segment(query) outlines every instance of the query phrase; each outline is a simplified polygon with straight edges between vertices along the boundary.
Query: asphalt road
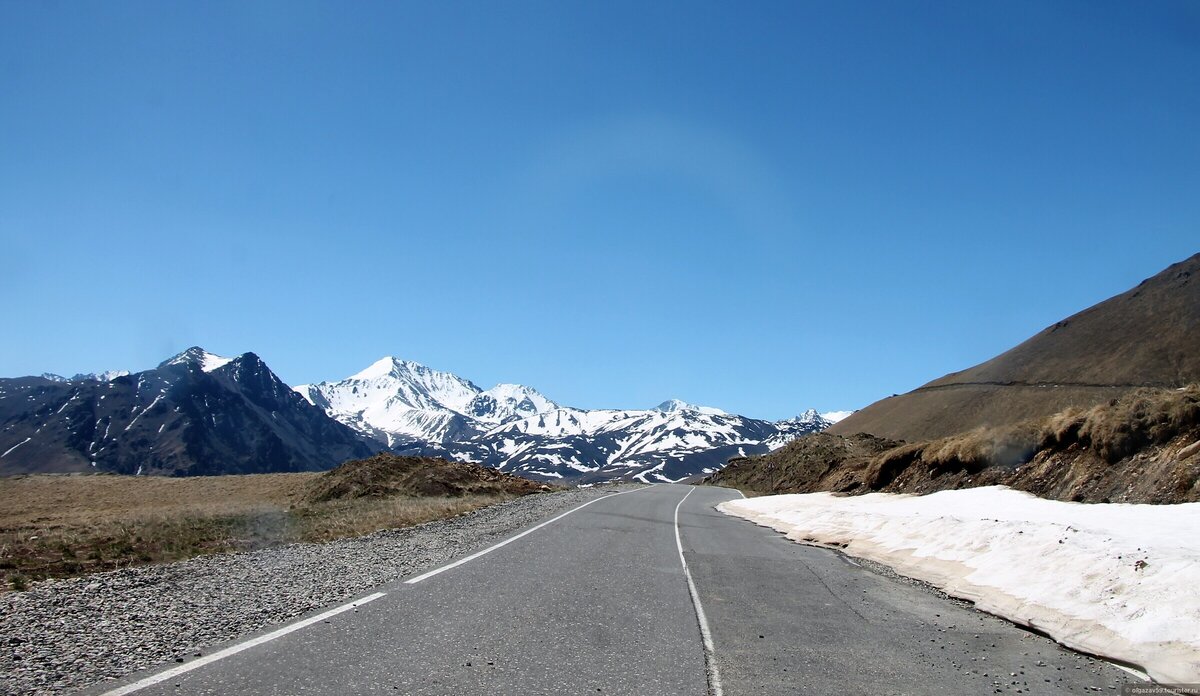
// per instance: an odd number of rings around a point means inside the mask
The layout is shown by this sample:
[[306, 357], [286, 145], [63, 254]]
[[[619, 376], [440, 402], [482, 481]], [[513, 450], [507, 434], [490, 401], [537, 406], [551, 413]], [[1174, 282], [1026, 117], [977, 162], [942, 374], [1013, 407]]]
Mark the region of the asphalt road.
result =
[[[789, 542], [774, 532], [714, 511], [715, 504], [740, 495], [728, 489], [661, 485], [596, 500], [492, 550], [440, 572], [381, 587], [364, 603], [310, 617], [308, 623], [250, 636], [206, 656], [134, 676], [90, 693], [185, 694], [413, 694], [428, 695], [509, 694], [729, 694], [1047, 694], [1113, 692], [1131, 677], [1113, 666], [1062, 650], [1052, 642], [941, 597], [920, 586], [868, 570], [835, 553]], [[700, 623], [681, 558], [680, 547], [706, 620]], [[711, 652], [706, 651], [701, 625], [711, 631]]]

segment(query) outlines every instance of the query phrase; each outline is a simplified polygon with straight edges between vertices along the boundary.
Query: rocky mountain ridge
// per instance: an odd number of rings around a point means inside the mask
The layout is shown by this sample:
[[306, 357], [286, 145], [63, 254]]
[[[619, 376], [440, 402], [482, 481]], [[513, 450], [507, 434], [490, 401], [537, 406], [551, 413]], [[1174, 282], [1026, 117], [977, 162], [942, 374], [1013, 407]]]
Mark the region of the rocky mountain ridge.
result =
[[40, 377], [0, 379], [0, 474], [91, 471], [130, 474], [194, 475], [323, 470], [351, 458], [368, 456], [381, 448], [328, 417], [284, 384], [253, 352], [226, 359], [194, 347], [149, 370], [101, 381], [85, 375], [78, 379], [56, 380]]
[[119, 473], [184, 475], [319, 470], [380, 451], [472, 462], [548, 482], [587, 483], [613, 480], [676, 481], [718, 470], [731, 457], [759, 454], [777, 449], [798, 436], [822, 430], [833, 423], [814, 410], [774, 423], [672, 399], [648, 409], [580, 409], [561, 406], [529, 386], [502, 383], [485, 390], [463, 377], [390, 356], [343, 380], [288, 387], [252, 352], [230, 359], [194, 346], [143, 372], [0, 379], [0, 473], [103, 471]]
[[399, 453], [450, 457], [542, 479], [585, 483], [609, 480], [675, 481], [720, 469], [729, 457], [763, 453], [782, 446], [799, 435], [822, 430], [833, 423], [812, 409], [795, 418], [777, 422], [754, 419], [670, 398], [652, 409], [580, 409], [560, 406], [531, 387], [504, 383], [485, 391], [469, 380], [416, 363], [388, 356], [344, 380], [295, 387], [302, 396], [332, 417]]

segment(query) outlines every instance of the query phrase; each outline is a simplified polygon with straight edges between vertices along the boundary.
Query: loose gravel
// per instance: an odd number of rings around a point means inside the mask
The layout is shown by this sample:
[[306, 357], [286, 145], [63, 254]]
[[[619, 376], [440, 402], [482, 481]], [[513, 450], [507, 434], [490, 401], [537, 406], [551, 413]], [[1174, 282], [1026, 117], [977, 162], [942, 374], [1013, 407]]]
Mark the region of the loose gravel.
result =
[[365, 590], [426, 570], [498, 541], [526, 525], [601, 496], [638, 486], [604, 486], [523, 497], [452, 518], [409, 528], [382, 531], [367, 536], [318, 544], [297, 544], [251, 552], [204, 556], [176, 563], [119, 570], [77, 578], [37, 582], [28, 591], [0, 594], [0, 694], [49, 694], [75, 690], [204, 651], [248, 633], [357, 596]]

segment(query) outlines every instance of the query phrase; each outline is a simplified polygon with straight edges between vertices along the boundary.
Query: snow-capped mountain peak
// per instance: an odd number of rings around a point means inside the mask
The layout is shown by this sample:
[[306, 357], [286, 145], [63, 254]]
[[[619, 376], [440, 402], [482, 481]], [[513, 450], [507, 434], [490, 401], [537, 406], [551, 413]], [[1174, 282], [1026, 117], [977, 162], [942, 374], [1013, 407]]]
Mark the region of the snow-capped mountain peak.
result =
[[818, 423], [824, 417], [815, 409], [810, 408], [795, 417], [781, 421], [779, 423], [796, 424]]
[[110, 382], [120, 377], [128, 376], [132, 373], [126, 370], [109, 370], [98, 373], [83, 373], [77, 374], [72, 378], [75, 380], [89, 380], [101, 382]]
[[344, 380], [296, 387], [296, 391], [337, 419], [392, 446], [412, 440], [439, 443], [477, 433], [494, 425], [557, 409], [556, 404], [532, 388], [513, 384], [502, 384], [485, 391], [469, 381], [451, 373], [439, 371], [418, 363], [388, 356], [377, 361], [364, 370]]
[[435, 370], [422, 364], [390, 356], [386, 356], [359, 373], [337, 383], [323, 383], [316, 387], [345, 385], [349, 386], [350, 393], [346, 395], [350, 400], [362, 403], [365, 408], [390, 404], [394, 406], [421, 409], [448, 409], [455, 412], [463, 412], [472, 399], [481, 391], [476, 385], [451, 373]]
[[712, 407], [694, 405], [677, 399], [669, 399], [656, 406], [653, 410], [669, 413], [684, 411], [694, 412], [709, 415], [727, 415], [726, 411]]
[[228, 358], [211, 353], [198, 346], [194, 346], [159, 364], [160, 368], [171, 365], [184, 364], [196, 364], [205, 372], [211, 372], [233, 361], [233, 358]]
[[559, 408], [558, 404], [552, 401], [533, 388], [515, 384], [506, 384], [502, 383], [476, 395], [468, 405], [465, 415], [490, 423], [499, 423], [518, 418], [544, 413]]
[[507, 471], [547, 478], [591, 482], [615, 479], [651, 481], [675, 481], [722, 467], [728, 458], [766, 452], [804, 434], [823, 429], [829, 424], [814, 410], [778, 423], [744, 417], [672, 398], [652, 409], [616, 410], [586, 410], [562, 407], [531, 387], [503, 382], [485, 391], [462, 377], [389, 356], [345, 380], [295, 387], [303, 397], [339, 421], [397, 451], [449, 457], [461, 461], [475, 461]]

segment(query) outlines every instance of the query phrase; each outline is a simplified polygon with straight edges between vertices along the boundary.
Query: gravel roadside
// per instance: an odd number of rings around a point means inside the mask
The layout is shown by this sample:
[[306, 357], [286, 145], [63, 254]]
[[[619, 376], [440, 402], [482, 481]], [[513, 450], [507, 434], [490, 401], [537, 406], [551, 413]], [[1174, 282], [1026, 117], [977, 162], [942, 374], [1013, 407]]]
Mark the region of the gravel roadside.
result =
[[321, 544], [298, 544], [250, 552], [204, 556], [176, 563], [119, 570], [77, 578], [37, 582], [28, 591], [0, 594], [0, 694], [51, 694], [78, 689], [205, 650], [256, 630], [353, 597], [362, 591], [428, 569], [495, 542], [540, 519], [607, 494], [640, 487], [627, 484], [528, 496], [446, 520]]

